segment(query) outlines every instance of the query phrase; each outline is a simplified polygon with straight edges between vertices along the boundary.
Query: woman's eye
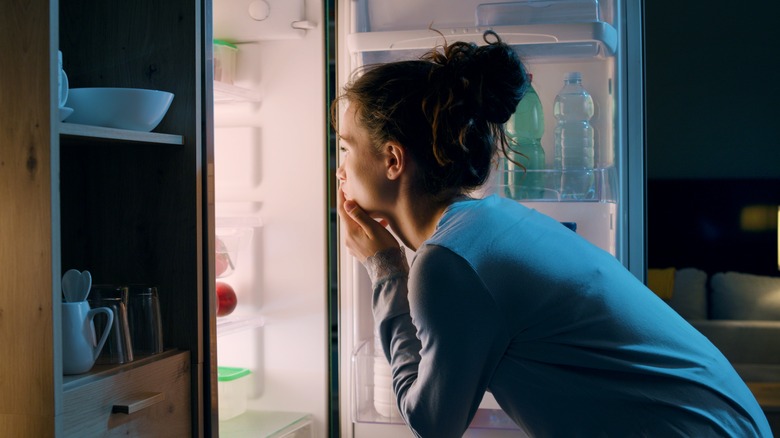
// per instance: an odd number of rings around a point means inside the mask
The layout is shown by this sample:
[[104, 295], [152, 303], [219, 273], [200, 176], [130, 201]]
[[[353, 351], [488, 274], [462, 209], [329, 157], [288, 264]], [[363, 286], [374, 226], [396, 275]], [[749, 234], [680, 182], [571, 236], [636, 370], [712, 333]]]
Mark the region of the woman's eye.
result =
[[342, 146], [339, 146], [339, 151], [342, 153], [346, 153], [347, 151], [346, 147]]

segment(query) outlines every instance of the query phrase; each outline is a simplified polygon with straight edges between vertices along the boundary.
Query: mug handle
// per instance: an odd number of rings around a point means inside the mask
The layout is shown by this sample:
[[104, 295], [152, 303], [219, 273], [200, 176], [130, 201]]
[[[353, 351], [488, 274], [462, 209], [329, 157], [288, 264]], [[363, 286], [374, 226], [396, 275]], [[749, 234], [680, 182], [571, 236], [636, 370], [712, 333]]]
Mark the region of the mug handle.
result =
[[100, 339], [97, 345], [93, 351], [93, 361], [97, 360], [97, 358], [102, 350], [104, 345], [113, 326], [114, 314], [110, 308], [106, 307], [101, 307], [95, 308], [89, 310], [87, 314], [87, 318], [92, 322], [95, 316], [99, 313], [105, 313], [108, 319]]
[[60, 69], [60, 83], [58, 100], [59, 100], [58, 104], [60, 108], [64, 107], [67, 101], [69, 94], [69, 82], [68, 77], [66, 73], [63, 69]]

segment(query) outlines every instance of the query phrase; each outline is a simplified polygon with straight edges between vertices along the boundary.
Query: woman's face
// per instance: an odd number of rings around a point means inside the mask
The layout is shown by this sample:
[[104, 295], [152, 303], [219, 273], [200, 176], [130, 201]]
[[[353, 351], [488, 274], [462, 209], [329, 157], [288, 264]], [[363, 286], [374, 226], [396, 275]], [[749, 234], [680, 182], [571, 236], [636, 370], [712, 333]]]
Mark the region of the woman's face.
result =
[[353, 106], [349, 105], [339, 124], [340, 149], [341, 153], [340, 165], [336, 172], [340, 185], [346, 199], [354, 201], [369, 213], [380, 213], [385, 210], [389, 182], [381, 153], [377, 151], [370, 139], [367, 131], [360, 123]]

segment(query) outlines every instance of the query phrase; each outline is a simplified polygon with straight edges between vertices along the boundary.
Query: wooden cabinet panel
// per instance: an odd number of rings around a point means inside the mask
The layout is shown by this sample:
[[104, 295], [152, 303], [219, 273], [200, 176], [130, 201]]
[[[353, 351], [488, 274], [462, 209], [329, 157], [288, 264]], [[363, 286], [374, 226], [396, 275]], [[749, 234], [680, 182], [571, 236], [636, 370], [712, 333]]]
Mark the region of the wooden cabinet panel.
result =
[[[117, 369], [113, 374], [77, 385], [71, 389], [66, 388], [64, 395], [63, 436], [104, 436], [191, 437], [190, 380], [190, 352], [162, 353], [169, 356], [134, 368], [124, 367]], [[131, 413], [113, 412], [123, 410]]]

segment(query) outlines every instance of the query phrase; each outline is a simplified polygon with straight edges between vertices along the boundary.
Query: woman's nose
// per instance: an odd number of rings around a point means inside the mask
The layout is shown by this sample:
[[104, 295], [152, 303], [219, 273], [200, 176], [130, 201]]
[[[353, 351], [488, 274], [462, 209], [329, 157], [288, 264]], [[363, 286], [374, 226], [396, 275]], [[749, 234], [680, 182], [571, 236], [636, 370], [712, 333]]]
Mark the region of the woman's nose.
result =
[[336, 176], [340, 183], [343, 183], [346, 179], [346, 174], [343, 167], [343, 163], [337, 168], [336, 172]]

